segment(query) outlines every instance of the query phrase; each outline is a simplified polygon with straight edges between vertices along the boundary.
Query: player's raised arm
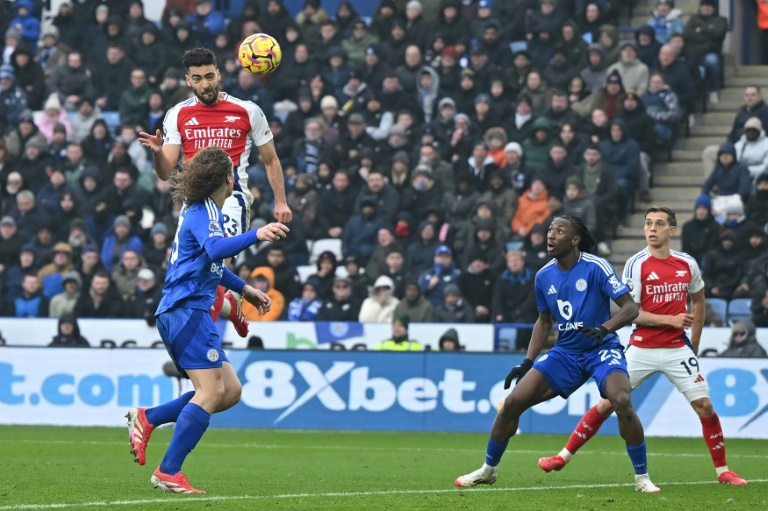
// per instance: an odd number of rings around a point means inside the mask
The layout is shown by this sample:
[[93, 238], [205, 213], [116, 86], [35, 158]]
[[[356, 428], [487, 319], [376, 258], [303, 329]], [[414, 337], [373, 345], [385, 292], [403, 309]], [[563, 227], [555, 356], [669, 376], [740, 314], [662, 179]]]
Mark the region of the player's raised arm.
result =
[[278, 222], [287, 223], [291, 221], [292, 217], [292, 213], [287, 204], [287, 200], [285, 191], [283, 170], [275, 149], [274, 140], [269, 140], [268, 142], [257, 147], [264, 163], [269, 181], [273, 191], [275, 199], [274, 214]]
[[280, 223], [271, 223], [253, 232], [249, 231], [237, 236], [225, 237], [219, 234], [220, 228], [211, 224], [208, 228], [207, 236], [202, 243], [202, 245], [209, 257], [214, 260], [219, 260], [233, 257], [249, 247], [260, 241], [267, 241], [274, 242], [286, 237], [289, 231], [288, 227]]
[[154, 169], [159, 179], [165, 181], [172, 177], [175, 166], [179, 159], [181, 152], [181, 144], [164, 143], [161, 131], [157, 130], [155, 136], [145, 132], [139, 132], [139, 139], [142, 145], [152, 151], [154, 163]]

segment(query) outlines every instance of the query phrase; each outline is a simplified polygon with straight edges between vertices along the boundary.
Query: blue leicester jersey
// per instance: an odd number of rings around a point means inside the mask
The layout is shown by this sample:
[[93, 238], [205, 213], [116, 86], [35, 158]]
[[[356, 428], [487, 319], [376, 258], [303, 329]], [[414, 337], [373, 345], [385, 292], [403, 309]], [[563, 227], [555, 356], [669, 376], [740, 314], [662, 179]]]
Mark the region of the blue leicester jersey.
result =
[[216, 203], [210, 197], [182, 209], [171, 253], [161, 301], [155, 314], [179, 307], [208, 310], [213, 304], [218, 286], [222, 278], [224, 265], [222, 260], [212, 260], [202, 246], [211, 237], [224, 237], [222, 214]]
[[[601, 325], [610, 319], [610, 301], [630, 291], [616, 275], [610, 263], [603, 259], [588, 253], [581, 253], [577, 262], [566, 272], [561, 271], [554, 259], [545, 265], [536, 275], [536, 296], [538, 312], [552, 312], [559, 333], [557, 345], [565, 349], [576, 351], [589, 351], [597, 347], [597, 342], [577, 330], [582, 327], [595, 327]], [[603, 343], [618, 341], [618, 337], [614, 332], [605, 336]]]

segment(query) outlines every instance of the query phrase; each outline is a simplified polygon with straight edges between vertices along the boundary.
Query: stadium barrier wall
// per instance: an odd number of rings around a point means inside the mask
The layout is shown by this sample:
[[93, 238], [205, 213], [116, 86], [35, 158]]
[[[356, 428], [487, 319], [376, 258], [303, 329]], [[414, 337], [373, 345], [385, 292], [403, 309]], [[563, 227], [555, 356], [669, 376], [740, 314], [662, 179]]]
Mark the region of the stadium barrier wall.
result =
[[[391, 336], [391, 325], [387, 323], [281, 322], [253, 322], [249, 324], [250, 336], [260, 337], [266, 349], [300, 349], [373, 350], [379, 341], [387, 339]], [[90, 343], [92, 347], [113, 348], [139, 348], [143, 347], [164, 348], [156, 327], [149, 327], [143, 319], [80, 319], [78, 323], [82, 334]], [[460, 342], [467, 351], [490, 352], [498, 345], [501, 331], [516, 325], [500, 324], [471, 324], [411, 323], [409, 330], [411, 337], [434, 350], [438, 348], [439, 337], [451, 327], [457, 330]], [[57, 319], [34, 319], [0, 318], [0, 332], [10, 346], [48, 346], [57, 330]], [[704, 328], [699, 351], [700, 356], [711, 356], [724, 351], [728, 346], [731, 328]], [[240, 337], [228, 321], [220, 320], [217, 324], [225, 348], [246, 348], [249, 340]], [[768, 350], [768, 328], [758, 328], [757, 340]], [[628, 326], [618, 332], [622, 343], [627, 345], [632, 329]]]
[[[522, 355], [503, 356], [478, 353], [406, 353], [310, 350], [232, 350], [227, 353], [243, 384], [242, 403], [212, 419], [217, 427], [256, 428], [488, 432], [498, 405], [504, 397], [503, 380], [510, 368], [521, 361]], [[147, 349], [117, 350], [7, 348], [0, 350], [0, 424], [47, 424], [85, 426], [123, 426], [126, 408], [133, 406], [153, 406], [171, 399], [181, 390], [177, 381], [163, 375], [161, 367], [168, 359], [164, 351]], [[702, 358], [701, 370], [709, 382], [712, 400], [728, 438], [768, 438], [768, 359], [751, 360]], [[683, 398], [666, 379], [656, 376], [648, 380], [631, 396], [649, 436], [700, 436], [700, 422]], [[539, 405], [522, 416], [519, 429], [524, 433], [570, 433], [578, 419], [599, 399], [599, 391], [591, 380], [567, 400], [557, 398]], [[616, 418], [609, 419], [602, 430], [608, 434], [617, 434]]]

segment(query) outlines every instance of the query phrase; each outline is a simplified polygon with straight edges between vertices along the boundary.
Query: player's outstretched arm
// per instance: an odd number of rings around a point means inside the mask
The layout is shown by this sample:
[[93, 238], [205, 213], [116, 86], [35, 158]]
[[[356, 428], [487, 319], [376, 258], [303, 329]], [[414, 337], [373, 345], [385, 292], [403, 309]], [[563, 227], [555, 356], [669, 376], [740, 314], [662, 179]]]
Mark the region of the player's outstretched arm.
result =
[[705, 320], [706, 310], [706, 301], [704, 288], [695, 293], [691, 294], [693, 318], [691, 334], [691, 341], [695, 354], [698, 354], [699, 345]]
[[165, 181], [171, 178], [181, 152], [181, 146], [177, 144], [163, 144], [163, 139], [161, 131], [157, 129], [155, 136], [145, 132], [139, 132], [139, 139], [142, 145], [152, 151], [154, 162], [154, 169], [159, 179]]
[[203, 244], [203, 247], [210, 258], [217, 261], [235, 256], [244, 250], [260, 241], [267, 241], [274, 242], [286, 237], [289, 231], [288, 227], [280, 223], [271, 223], [257, 230], [255, 234], [251, 231], [232, 237], [215, 236], [207, 238]]
[[256, 307], [259, 315], [263, 315], [270, 311], [271, 307], [272, 301], [267, 295], [247, 284], [242, 291], [242, 295], [244, 299]]
[[265, 166], [268, 178], [274, 194], [275, 200], [274, 214], [278, 222], [287, 223], [291, 221], [292, 217], [292, 213], [287, 204], [287, 200], [285, 191], [283, 170], [275, 149], [274, 141], [271, 140], [265, 144], [257, 146]]

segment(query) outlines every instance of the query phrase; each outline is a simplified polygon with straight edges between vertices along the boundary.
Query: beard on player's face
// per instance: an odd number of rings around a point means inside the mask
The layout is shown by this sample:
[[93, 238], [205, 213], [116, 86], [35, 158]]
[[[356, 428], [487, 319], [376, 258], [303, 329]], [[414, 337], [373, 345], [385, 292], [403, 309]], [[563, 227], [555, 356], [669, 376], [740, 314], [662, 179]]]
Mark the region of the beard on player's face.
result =
[[213, 84], [209, 83], [206, 87], [199, 91], [197, 89], [193, 89], [196, 97], [203, 103], [207, 105], [214, 104], [218, 100], [219, 88], [219, 83]]

